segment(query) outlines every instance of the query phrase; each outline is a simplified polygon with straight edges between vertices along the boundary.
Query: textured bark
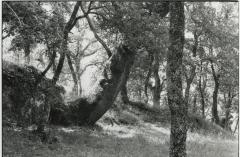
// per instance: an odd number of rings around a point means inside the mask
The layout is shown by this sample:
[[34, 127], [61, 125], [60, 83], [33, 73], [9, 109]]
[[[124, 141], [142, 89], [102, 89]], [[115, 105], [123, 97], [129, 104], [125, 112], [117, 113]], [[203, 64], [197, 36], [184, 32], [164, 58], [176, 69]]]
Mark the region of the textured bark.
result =
[[160, 89], [161, 84], [158, 72], [159, 70], [159, 56], [158, 52], [154, 52], [154, 57], [153, 70], [153, 74], [155, 82], [155, 85], [153, 89], [153, 105], [155, 108], [159, 108], [160, 106]]
[[134, 61], [134, 54], [133, 57], [129, 63], [128, 68], [126, 68], [124, 72], [125, 72], [125, 78], [122, 79], [123, 83], [123, 85], [121, 91], [121, 97], [124, 104], [129, 104], [130, 101], [129, 100], [127, 89], [127, 81], [129, 77], [131, 69], [132, 65], [133, 67]]
[[197, 105], [196, 107], [197, 103], [196, 104], [197, 100], [197, 95], [195, 93], [193, 100], [193, 107], [192, 112], [194, 115], [197, 111]]
[[169, 34], [170, 42], [169, 51], [167, 55], [167, 72], [166, 70], [167, 78], [167, 90], [168, 102], [171, 114], [171, 123], [170, 146], [170, 150], [169, 157], [186, 157], [186, 148], [187, 126], [187, 105], [184, 103], [182, 91], [182, 60], [183, 56], [184, 36], [184, 23], [185, 19], [184, 14], [184, 2], [170, 2], [170, 30]]
[[235, 128], [233, 132], [234, 135], [236, 131], [239, 126], [239, 115], [237, 121]]
[[231, 118], [230, 113], [231, 108], [232, 104], [232, 100], [234, 96], [233, 95], [231, 91], [231, 88], [229, 88], [228, 93], [227, 101], [225, 107], [225, 121], [224, 128], [227, 128], [225, 129], [230, 128], [231, 128], [229, 123]]
[[31, 44], [26, 41], [26, 43], [24, 45], [25, 61], [25, 64], [29, 65], [30, 63], [30, 46]]
[[44, 78], [44, 77], [54, 63], [54, 61], [56, 57], [56, 52], [57, 51], [53, 50], [53, 53], [49, 62], [49, 63], [45, 69], [41, 74], [37, 80], [36, 83], [35, 87], [36, 86], [41, 82], [42, 78]]
[[185, 103], [188, 104], [189, 98], [189, 94], [191, 86], [192, 83], [196, 74], [195, 70], [196, 68], [195, 64], [191, 69], [190, 75], [188, 79], [187, 77], [187, 85], [185, 91]]
[[212, 60], [211, 63], [211, 67], [214, 80], [215, 86], [214, 85], [213, 97], [212, 112], [212, 121], [216, 123], [217, 124], [219, 124], [219, 119], [217, 106], [218, 100], [217, 101], [218, 97], [219, 85], [219, 81], [220, 75], [218, 74], [216, 74], [213, 64]]
[[[202, 82], [202, 76], [200, 75], [198, 83], [198, 88], [201, 99], [201, 104], [202, 118], [205, 118], [205, 92], [206, 84], [206, 80]], [[200, 72], [201, 74], [202, 72], [202, 63], [201, 61]]]
[[91, 112], [90, 112], [88, 118], [87, 116], [86, 122], [87, 124], [92, 125], [99, 119], [100, 119], [105, 112], [110, 108], [118, 94], [122, 88], [126, 83], [127, 75], [129, 72], [131, 65], [133, 64], [134, 58], [135, 53], [130, 50], [125, 46], [120, 46], [117, 51], [117, 52], [113, 54], [110, 61], [111, 61], [110, 68], [111, 78], [108, 79], [104, 85], [102, 85], [103, 89], [98, 95], [100, 96], [95, 101], [95, 106]]
[[78, 71], [75, 72], [72, 62], [70, 55], [67, 53], [66, 57], [67, 55], [68, 66], [69, 64], [69, 69], [70, 69], [74, 84], [74, 88], [73, 86], [74, 90], [74, 92], [78, 97], [78, 89], [79, 91], [78, 86], [78, 79], [76, 73]]
[[[195, 69], [196, 71], [196, 65], [191, 65], [190, 76], [186, 76], [186, 78], [187, 82], [186, 80], [187, 85], [185, 91], [185, 103], [188, 104], [189, 98], [189, 94], [191, 86], [192, 83], [196, 74]], [[192, 50], [192, 54], [194, 58], [196, 57], [198, 45], [198, 37], [199, 37], [196, 32], [195, 30], [194, 35], [194, 44]]]
[[68, 34], [71, 30], [75, 24], [76, 19], [80, 19], [78, 18], [76, 18], [81, 2], [79, 1], [78, 3], [77, 1], [74, 7], [74, 9], [69, 20], [66, 24], [63, 31], [63, 38], [61, 44], [61, 46], [60, 51], [61, 49], [60, 55], [59, 62], [57, 66], [56, 70], [52, 79], [52, 83], [55, 84], [58, 80], [62, 70], [65, 58], [65, 56], [68, 50]]
[[[95, 28], [93, 23], [89, 16], [87, 15], [86, 16], [86, 18], [90, 28], [94, 35], [94, 36], [103, 47], [106, 51], [109, 58], [110, 56], [111, 58], [112, 53], [111, 51], [105, 42], [101, 39], [97, 33], [97, 32], [96, 28]], [[82, 5], [81, 4], [81, 9], [85, 15], [86, 14], [87, 14], [87, 13], [84, 9]]]
[[63, 66], [64, 62], [67, 49], [68, 44], [67, 39], [68, 41], [68, 32], [66, 31], [65, 30], [63, 40], [61, 46], [61, 47], [60, 51], [61, 49], [59, 61], [57, 66], [56, 70], [52, 79], [52, 83], [55, 84], [56, 84], [56, 83], [58, 80], [60, 76]]
[[152, 64], [153, 60], [153, 56], [150, 52], [149, 57], [149, 64], [148, 71], [144, 84], [144, 91], [146, 99], [145, 98], [145, 103], [148, 103], [148, 92], [149, 80], [151, 76], [152, 72]]

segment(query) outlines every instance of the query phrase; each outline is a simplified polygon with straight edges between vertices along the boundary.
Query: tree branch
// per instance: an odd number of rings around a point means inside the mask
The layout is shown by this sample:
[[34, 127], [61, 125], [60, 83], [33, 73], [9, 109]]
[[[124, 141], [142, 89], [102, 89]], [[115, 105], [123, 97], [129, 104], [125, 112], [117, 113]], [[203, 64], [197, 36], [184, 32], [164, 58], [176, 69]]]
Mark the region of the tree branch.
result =
[[74, 83], [77, 84], [78, 80], [77, 81], [77, 77], [72, 64], [71, 58], [69, 54], [69, 53], [66, 54], [68, 62], [68, 63], [72, 76]]
[[96, 50], [95, 50], [92, 52], [84, 55], [83, 57], [87, 57], [92, 55], [96, 53], [98, 50], [97, 48]]
[[106, 51], [109, 58], [110, 58], [112, 54], [111, 51], [105, 42], [99, 37], [95, 28], [90, 18], [86, 13], [87, 13], [84, 9], [82, 3], [80, 6], [83, 12], [86, 16], [86, 18], [88, 22], [89, 26], [95, 37], [101, 44], [104, 48]]
[[94, 62], [96, 63], [91, 63], [85, 66], [81, 72], [80, 73], [79, 72], [80, 76], [85, 72], [88, 67], [92, 66], [96, 66], [100, 64], [101, 66], [102, 64], [102, 62]]
[[12, 11], [14, 15], [17, 19], [19, 22], [21, 27], [23, 24], [23, 23], [20, 19], [16, 13], [12, 8], [7, 2], [2, 2], [7, 5], [8, 8]]

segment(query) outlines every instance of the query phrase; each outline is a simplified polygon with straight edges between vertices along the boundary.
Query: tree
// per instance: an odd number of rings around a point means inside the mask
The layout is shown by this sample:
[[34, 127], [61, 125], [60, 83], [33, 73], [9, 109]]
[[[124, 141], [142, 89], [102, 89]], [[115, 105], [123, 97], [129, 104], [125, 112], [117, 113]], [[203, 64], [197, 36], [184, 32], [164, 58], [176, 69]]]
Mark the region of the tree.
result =
[[169, 34], [170, 42], [169, 51], [167, 55], [167, 88], [168, 104], [170, 109], [171, 115], [171, 123], [170, 146], [170, 150], [169, 157], [186, 157], [186, 148], [187, 126], [187, 104], [184, 102], [182, 94], [182, 59], [183, 55], [184, 37], [184, 27], [185, 23], [184, 18], [184, 2], [171, 2], [169, 7], [170, 15], [170, 27]]

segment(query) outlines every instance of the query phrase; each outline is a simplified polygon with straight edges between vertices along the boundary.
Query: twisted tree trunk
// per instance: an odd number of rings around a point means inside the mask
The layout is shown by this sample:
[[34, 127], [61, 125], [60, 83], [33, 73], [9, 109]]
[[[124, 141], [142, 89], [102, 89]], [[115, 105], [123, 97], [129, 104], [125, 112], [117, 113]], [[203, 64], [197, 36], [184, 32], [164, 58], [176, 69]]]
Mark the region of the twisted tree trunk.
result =
[[93, 105], [94, 105], [92, 110], [90, 112], [86, 119], [86, 123], [90, 125], [93, 125], [98, 119], [102, 117], [105, 112], [110, 108], [118, 94], [122, 88], [126, 83], [130, 70], [134, 60], [134, 57], [135, 53], [127, 48], [126, 46], [120, 46], [117, 51], [117, 52], [112, 54], [112, 56], [110, 60], [111, 61], [110, 68], [108, 69], [111, 74], [110, 78], [106, 80], [106, 84], [102, 85], [103, 90], [99, 93]]
[[169, 157], [186, 157], [186, 149], [187, 127], [187, 105], [184, 103], [182, 91], [182, 60], [183, 56], [184, 36], [184, 24], [185, 20], [184, 13], [184, 2], [170, 2], [170, 29], [169, 34], [170, 42], [169, 51], [167, 55], [167, 68], [166, 72], [167, 78], [167, 90], [168, 102], [171, 114], [171, 123], [170, 146], [170, 150]]

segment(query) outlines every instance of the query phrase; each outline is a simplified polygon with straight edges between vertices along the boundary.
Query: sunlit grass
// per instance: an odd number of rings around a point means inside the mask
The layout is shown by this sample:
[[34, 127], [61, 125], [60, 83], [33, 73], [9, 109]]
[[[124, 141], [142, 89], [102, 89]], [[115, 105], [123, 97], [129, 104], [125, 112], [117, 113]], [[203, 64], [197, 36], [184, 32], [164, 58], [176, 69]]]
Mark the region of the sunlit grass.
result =
[[[79, 127], [64, 128], [60, 127], [52, 127], [51, 132], [59, 139], [59, 143], [49, 144], [42, 143], [37, 139], [29, 138], [29, 133], [26, 131], [15, 131], [9, 128], [3, 128], [3, 156], [20, 157], [18, 156], [27, 157], [37, 156], [44, 157], [85, 157], [119, 157], [167, 157], [169, 148], [169, 127], [162, 127], [159, 125], [147, 123], [135, 126], [119, 125], [110, 125], [102, 123], [99, 123], [102, 129], [97, 130], [93, 130], [89, 128]], [[189, 157], [237, 157], [237, 140], [225, 139], [221, 140], [221, 138], [217, 136], [206, 136], [201, 134], [188, 132], [187, 151]]]

